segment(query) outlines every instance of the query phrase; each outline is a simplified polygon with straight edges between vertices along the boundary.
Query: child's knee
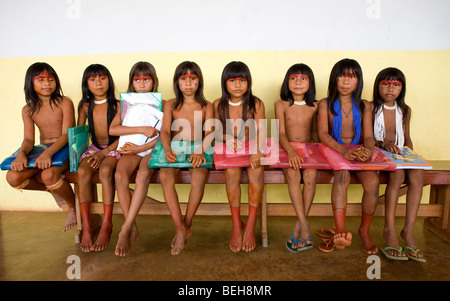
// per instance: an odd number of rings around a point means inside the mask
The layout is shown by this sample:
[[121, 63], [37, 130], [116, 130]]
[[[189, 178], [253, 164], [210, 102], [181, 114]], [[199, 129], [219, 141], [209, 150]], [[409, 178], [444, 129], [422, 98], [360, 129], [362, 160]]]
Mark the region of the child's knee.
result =
[[99, 170], [99, 177], [101, 182], [106, 181], [112, 181], [114, 176], [114, 173], [115, 169], [109, 166], [101, 166], [101, 168]]
[[334, 183], [339, 185], [342, 186], [348, 186], [350, 183], [351, 176], [349, 171], [343, 170], [339, 170], [341, 171], [335, 171], [334, 174]]
[[12, 171], [8, 171], [6, 175], [6, 179], [9, 185], [14, 188], [19, 189], [19, 190], [24, 188], [24, 187], [28, 185], [29, 181], [29, 179], [24, 179], [17, 173]]
[[41, 176], [42, 181], [46, 186], [50, 186], [54, 184], [60, 180], [61, 178], [61, 173], [60, 173], [55, 170], [51, 168], [49, 168], [42, 171]]

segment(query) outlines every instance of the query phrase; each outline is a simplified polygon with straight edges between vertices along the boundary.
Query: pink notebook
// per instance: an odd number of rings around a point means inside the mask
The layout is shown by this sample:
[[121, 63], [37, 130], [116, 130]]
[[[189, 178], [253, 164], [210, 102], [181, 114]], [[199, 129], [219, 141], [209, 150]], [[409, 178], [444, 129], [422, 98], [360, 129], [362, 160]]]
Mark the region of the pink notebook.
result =
[[[303, 159], [304, 163], [303, 161], [301, 168], [304, 169], [332, 169], [331, 165], [330, 165], [326, 159], [319, 150], [318, 147], [319, 143], [308, 143], [294, 142], [290, 142], [291, 146], [298, 152]], [[269, 166], [275, 168], [289, 168], [288, 156], [286, 151], [280, 146], [279, 153], [279, 158], [277, 163]]]
[[[396, 169], [396, 167], [385, 154], [375, 147], [374, 152], [371, 158], [367, 161], [363, 162], [354, 160], [350, 161], [344, 158], [341, 154], [322, 143], [318, 147], [320, 151], [330, 164], [333, 170], [386, 170], [391, 171]], [[360, 146], [356, 145], [345, 145], [347, 147], [356, 148]]]
[[[252, 151], [255, 145], [255, 141], [246, 141], [241, 149], [236, 151], [228, 150], [225, 143], [216, 143], [214, 147], [214, 164], [216, 169], [221, 169], [237, 167], [251, 167], [250, 158], [252, 154]], [[261, 153], [263, 154], [264, 158], [261, 163], [261, 165], [270, 165], [276, 163], [278, 160], [279, 151], [278, 150], [278, 144], [272, 144], [272, 138], [267, 138], [266, 142], [261, 149]]]

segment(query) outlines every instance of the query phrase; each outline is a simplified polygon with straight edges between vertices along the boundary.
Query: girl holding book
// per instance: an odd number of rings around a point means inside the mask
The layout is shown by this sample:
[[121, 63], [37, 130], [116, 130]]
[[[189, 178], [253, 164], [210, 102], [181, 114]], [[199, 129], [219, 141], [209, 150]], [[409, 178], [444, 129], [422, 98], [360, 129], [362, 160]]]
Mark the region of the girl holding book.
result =
[[[121, 124], [121, 114], [119, 110], [111, 123], [109, 133], [118, 136], [137, 134], [142, 134], [148, 137], [149, 142], [139, 145], [134, 144], [130, 142], [126, 142], [118, 151], [122, 155], [117, 164], [115, 175], [115, 184], [120, 205], [125, 218], [125, 221], [121, 229], [115, 251], [115, 254], [119, 256], [125, 256], [130, 253], [133, 242], [139, 239], [139, 234], [135, 219], [147, 195], [150, 179], [154, 172], [154, 169], [149, 168], [149, 162], [152, 152], [157, 140], [158, 130], [150, 126], [125, 126]], [[153, 65], [147, 62], [138, 62], [132, 66], [129, 75], [129, 83], [127, 92], [135, 92], [140, 93], [153, 92], [157, 92], [159, 82], [156, 71]], [[137, 170], [135, 182], [135, 190], [132, 195], [129, 188], [130, 180], [130, 176]]]
[[[387, 246], [381, 249], [382, 253], [388, 258], [394, 260], [407, 260], [408, 258], [418, 261], [425, 262], [423, 254], [417, 247], [414, 237], [414, 226], [422, 195], [424, 176], [423, 169], [399, 169], [389, 172], [389, 178], [385, 193], [386, 197], [384, 237]], [[403, 72], [396, 68], [391, 67], [381, 70], [375, 80], [373, 92], [373, 101], [374, 135], [377, 146], [393, 153], [400, 154], [403, 147], [406, 146], [413, 150], [413, 144], [410, 135], [411, 108], [405, 103], [406, 81]], [[404, 181], [406, 175], [408, 179], [408, 189], [406, 197], [406, 212], [405, 223], [400, 235], [406, 245], [402, 248], [399, 244], [395, 229], [395, 214], [398, 201], [400, 188]]]

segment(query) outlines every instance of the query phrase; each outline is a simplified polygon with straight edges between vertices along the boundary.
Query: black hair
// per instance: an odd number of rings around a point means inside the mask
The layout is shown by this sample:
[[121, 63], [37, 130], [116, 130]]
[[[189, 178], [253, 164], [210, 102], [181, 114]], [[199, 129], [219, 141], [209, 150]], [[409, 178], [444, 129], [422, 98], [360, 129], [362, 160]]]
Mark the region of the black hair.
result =
[[38, 112], [42, 103], [34, 89], [34, 77], [39, 75], [45, 71], [55, 78], [56, 90], [52, 94], [50, 98], [50, 105], [58, 106], [62, 100], [64, 95], [63, 94], [59, 78], [56, 72], [48, 63], [42, 62], [36, 62], [28, 68], [25, 76], [25, 80], [24, 89], [26, 102], [30, 109], [30, 117], [36, 112]]
[[247, 120], [248, 116], [254, 114], [256, 107], [256, 102], [260, 100], [252, 94], [252, 79], [250, 71], [248, 67], [245, 63], [238, 61], [232, 61], [225, 66], [221, 77], [221, 81], [222, 95], [218, 105], [219, 117], [222, 123], [225, 123], [228, 118], [229, 120], [228, 102], [230, 98], [230, 94], [227, 89], [227, 80], [231, 78], [245, 78], [247, 81], [247, 91], [244, 93], [243, 98], [242, 118], [244, 122]]
[[308, 75], [309, 79], [309, 88], [304, 97], [305, 102], [309, 106], [314, 106], [315, 99], [316, 95], [315, 80], [313, 72], [310, 67], [305, 64], [301, 63], [300, 64], [296, 64], [290, 67], [287, 71], [280, 90], [280, 96], [282, 100], [289, 101], [291, 107], [294, 103], [294, 98], [291, 91], [289, 89], [289, 79], [292, 74], [303, 74]]
[[375, 116], [377, 112], [381, 109], [384, 102], [380, 94], [379, 90], [379, 86], [382, 80], [399, 80], [402, 84], [402, 88], [400, 93], [396, 100], [397, 105], [401, 110], [403, 115], [403, 119], [402, 121], [404, 125], [407, 117], [408, 107], [405, 102], [406, 86], [406, 80], [405, 76], [402, 71], [398, 69], [393, 67], [389, 67], [384, 69], [379, 72], [375, 80], [373, 90], [373, 100], [374, 106], [373, 115]]
[[363, 87], [363, 77], [362, 70], [358, 62], [352, 59], [347, 58], [343, 59], [335, 64], [330, 74], [328, 89], [328, 110], [330, 110], [333, 115], [337, 115], [337, 111], [336, 113], [333, 106], [335, 101], [338, 101], [339, 93], [337, 88], [338, 76], [342, 74], [349, 73], [354, 73], [357, 77], [358, 82], [356, 87], [352, 94], [352, 98], [354, 99], [357, 106], [360, 109], [361, 115], [364, 110], [364, 104], [361, 98]]
[[156, 70], [153, 65], [147, 62], [140, 61], [140, 62], [135, 63], [132, 67], [129, 74], [129, 83], [128, 87], [127, 92], [136, 92], [136, 91], [133, 85], [133, 80], [134, 76], [139, 76], [141, 73], [145, 76], [149, 76], [152, 78], [153, 82], [153, 86], [151, 91], [149, 92], [156, 92], [158, 91], [159, 81], [157, 75]]
[[[89, 77], [94, 76], [101, 76], [103, 75], [108, 77], [108, 82], [109, 84], [107, 92], [107, 101], [108, 105], [107, 114], [107, 125], [109, 129], [111, 123], [118, 110], [118, 101], [115, 96], [115, 87], [113, 79], [108, 69], [104, 66], [100, 64], [93, 64], [88, 66], [85, 70], [83, 74], [82, 81], [82, 98], [80, 102], [78, 108], [79, 113], [85, 104], [88, 104], [88, 120], [92, 143], [98, 148], [101, 149], [101, 147], [98, 143], [96, 139], [94, 127], [93, 112], [94, 107], [95, 103], [95, 98], [93, 94], [89, 89], [88, 85], [88, 81]], [[109, 138], [108, 145], [112, 144], [119, 136], [112, 136], [108, 134]]]
[[195, 100], [203, 107], [207, 105], [207, 101], [203, 94], [204, 82], [202, 72], [199, 66], [194, 62], [188, 61], [184, 61], [178, 65], [174, 73], [173, 82], [173, 86], [176, 98], [174, 104], [174, 109], [179, 109], [183, 104], [184, 98], [182, 93], [180, 89], [178, 81], [181, 76], [188, 74], [188, 72], [197, 76], [199, 81], [197, 89], [195, 93]]

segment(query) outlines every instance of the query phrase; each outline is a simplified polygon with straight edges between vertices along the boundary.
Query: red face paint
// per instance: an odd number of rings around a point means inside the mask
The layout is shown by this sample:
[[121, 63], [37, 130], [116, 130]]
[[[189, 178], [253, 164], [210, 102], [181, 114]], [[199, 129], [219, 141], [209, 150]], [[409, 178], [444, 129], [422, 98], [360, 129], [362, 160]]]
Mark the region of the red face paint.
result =
[[309, 80], [309, 76], [307, 74], [303, 74], [299, 73], [301, 74], [292, 74], [289, 76], [289, 80], [295, 80], [304, 78]]
[[198, 76], [197, 75], [188, 73], [189, 74], [181, 75], [179, 78], [179, 79], [184, 80], [188, 79], [188, 78], [192, 80], [198, 79]]
[[396, 80], [383, 80], [380, 82], [380, 86], [386, 87], [391, 86], [398, 88], [400, 88], [402, 87], [402, 83], [400, 81]]
[[341, 73], [343, 74], [338, 74], [338, 80], [342, 80], [345, 79], [349, 80], [354, 79], [358, 79], [357, 75], [354, 73]]
[[148, 75], [145, 75], [141, 74], [137, 76], [135, 76], [133, 77], [133, 81], [142, 80], [152, 80], [152, 77]]
[[245, 78], [239, 77], [235, 77], [237, 78], [230, 78], [226, 80], [229, 81], [243, 81], [247, 82], [247, 79]]
[[50, 74], [45, 70], [43, 72], [38, 75], [34, 77], [34, 80], [47, 78], [48, 79], [54, 79], [54, 76]]
[[91, 80], [92, 80], [95, 79], [93, 80], [104, 78], [108, 79], [107, 78], [109, 77], [106, 75], [92, 75], [88, 77], [88, 81]]

